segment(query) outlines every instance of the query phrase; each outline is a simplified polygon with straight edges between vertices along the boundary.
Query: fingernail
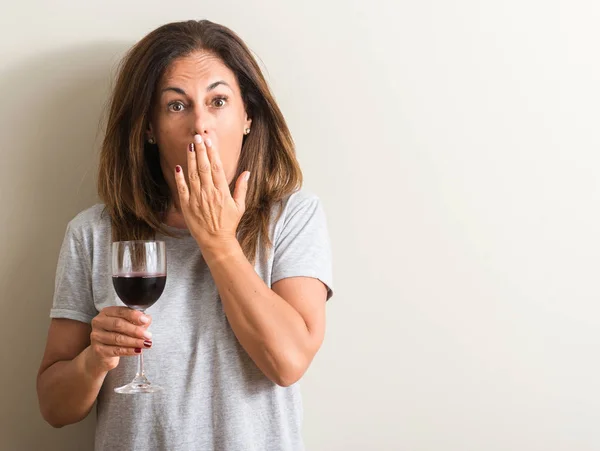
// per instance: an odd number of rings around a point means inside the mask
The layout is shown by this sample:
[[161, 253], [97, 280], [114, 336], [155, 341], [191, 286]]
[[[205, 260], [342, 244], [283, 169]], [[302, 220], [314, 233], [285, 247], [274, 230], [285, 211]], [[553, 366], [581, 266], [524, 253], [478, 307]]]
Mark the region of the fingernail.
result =
[[152, 341], [147, 341], [147, 340], [143, 342], [145, 347], [148, 348], [150, 348], [152, 345]]
[[208, 137], [205, 141], [205, 143], [207, 147], [211, 147], [212, 146], [212, 142]]
[[134, 352], [139, 354], [140, 353], [142, 352], [141, 348], [136, 348], [135, 347]]
[[181, 172], [181, 168], [178, 164], [176, 167], [176, 171], [177, 173]]
[[249, 180], [250, 176], [250, 172], [247, 172], [244, 178], [245, 181], [247, 182]]
[[188, 148], [190, 152], [194, 152], [194, 143], [190, 143], [188, 147]]
[[149, 318], [147, 316], [143, 315], [140, 317], [140, 321], [143, 323], [147, 323], [149, 322]]
[[150, 339], [152, 338], [152, 333], [148, 331], [144, 331], [144, 333], [143, 334], [145, 338]]
[[197, 144], [201, 144], [202, 143], [202, 139], [201, 135], [197, 134], [194, 136], [194, 140]]

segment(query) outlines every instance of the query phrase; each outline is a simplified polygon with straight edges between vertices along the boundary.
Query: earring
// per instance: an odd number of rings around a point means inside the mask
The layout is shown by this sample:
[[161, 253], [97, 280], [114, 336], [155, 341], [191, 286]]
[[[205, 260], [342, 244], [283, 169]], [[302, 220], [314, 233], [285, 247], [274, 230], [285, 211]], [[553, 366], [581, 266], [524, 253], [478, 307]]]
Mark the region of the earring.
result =
[[247, 135], [249, 134], [251, 130], [250, 128], [246, 128], [244, 131], [244, 134]]
[[152, 137], [148, 138], [148, 143], [151, 144], [155, 144], [156, 142], [154, 138], [155, 137]]

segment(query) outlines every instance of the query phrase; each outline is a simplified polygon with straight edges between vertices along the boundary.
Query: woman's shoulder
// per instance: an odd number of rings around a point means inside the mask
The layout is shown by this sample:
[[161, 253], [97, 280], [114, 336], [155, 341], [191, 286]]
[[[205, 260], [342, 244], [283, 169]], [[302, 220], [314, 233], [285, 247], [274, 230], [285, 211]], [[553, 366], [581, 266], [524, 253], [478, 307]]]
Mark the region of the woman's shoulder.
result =
[[110, 218], [104, 204], [99, 203], [81, 211], [68, 222], [68, 229], [81, 237], [94, 233], [99, 230], [107, 230], [110, 226]]
[[318, 195], [311, 191], [305, 188], [301, 188], [283, 198], [280, 202], [279, 209], [277, 209], [277, 215], [276, 228], [285, 227], [290, 224], [301, 223], [309, 221], [316, 216], [324, 215], [322, 204]]
[[88, 227], [97, 225], [97, 224], [110, 219], [106, 210], [104, 204], [99, 203], [92, 206], [81, 211], [75, 216], [70, 220], [70, 224], [77, 227]]
[[318, 206], [321, 202], [319, 197], [313, 192], [305, 188], [301, 188], [288, 195], [281, 200], [281, 206], [283, 209], [284, 213], [288, 213], [296, 211], [296, 210]]

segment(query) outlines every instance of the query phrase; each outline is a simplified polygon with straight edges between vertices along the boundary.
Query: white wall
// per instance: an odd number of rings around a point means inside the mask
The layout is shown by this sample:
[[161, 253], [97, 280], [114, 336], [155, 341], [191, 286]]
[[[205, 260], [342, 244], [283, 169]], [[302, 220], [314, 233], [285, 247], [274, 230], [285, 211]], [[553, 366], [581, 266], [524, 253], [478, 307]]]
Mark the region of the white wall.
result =
[[294, 134], [309, 188], [321, 196], [328, 213], [335, 257], [336, 295], [329, 305], [327, 341], [304, 380], [306, 444], [313, 451], [411, 450], [418, 451], [515, 450], [598, 451], [600, 310], [598, 280], [600, 265], [600, 189], [598, 180], [600, 133], [599, 4], [593, 0], [413, 1], [193, 1], [6, 2], [0, 18], [0, 227], [0, 450], [90, 450], [94, 419], [56, 431], [45, 424], [38, 411], [34, 380], [45, 342], [57, 254], [67, 220], [95, 201], [94, 184], [99, 120], [114, 65], [126, 48], [156, 26], [175, 20], [208, 18], [234, 28], [263, 60], [272, 86]]

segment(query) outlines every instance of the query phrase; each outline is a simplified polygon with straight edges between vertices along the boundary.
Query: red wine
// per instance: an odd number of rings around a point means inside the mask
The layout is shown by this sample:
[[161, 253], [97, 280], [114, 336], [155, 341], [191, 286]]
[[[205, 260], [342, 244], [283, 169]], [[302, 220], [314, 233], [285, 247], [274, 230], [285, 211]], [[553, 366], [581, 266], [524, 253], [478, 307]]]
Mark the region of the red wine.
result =
[[124, 304], [131, 308], [143, 310], [153, 305], [160, 297], [164, 289], [166, 282], [166, 275], [155, 275], [131, 274], [127, 275], [113, 276], [113, 284], [117, 294]]

